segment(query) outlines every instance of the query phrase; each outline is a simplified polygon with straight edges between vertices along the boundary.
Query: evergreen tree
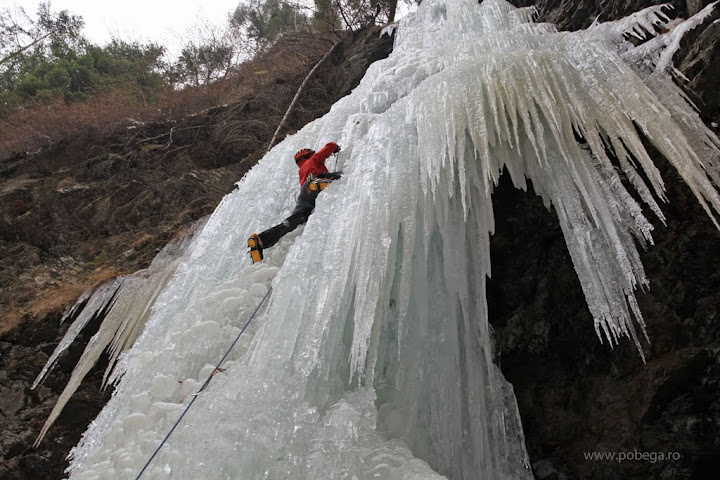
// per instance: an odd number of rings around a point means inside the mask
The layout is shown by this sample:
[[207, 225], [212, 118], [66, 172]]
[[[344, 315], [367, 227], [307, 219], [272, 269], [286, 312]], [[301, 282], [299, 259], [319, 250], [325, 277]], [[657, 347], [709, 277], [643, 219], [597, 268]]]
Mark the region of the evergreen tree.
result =
[[24, 74], [38, 66], [42, 62], [72, 59], [86, 50], [87, 42], [80, 33], [84, 23], [81, 17], [72, 15], [66, 10], [56, 13], [52, 13], [49, 2], [38, 5], [37, 18], [32, 18], [22, 9], [16, 12], [6, 9], [0, 12], [0, 91], [12, 90], [21, 79]]
[[173, 82], [178, 83], [185, 83], [195, 86], [206, 85], [218, 79], [226, 76], [229, 72], [233, 62], [234, 52], [231, 46], [226, 44], [213, 45], [211, 43], [200, 45], [192, 43], [184, 47], [179, 58], [175, 65]]
[[332, 0], [314, 0], [315, 10], [313, 20], [314, 26], [320, 30], [335, 30], [339, 29], [340, 23], [337, 9]]
[[104, 47], [92, 45], [81, 34], [83, 19], [64, 11], [52, 13], [48, 4], [41, 4], [35, 19], [21, 11], [15, 13], [5, 9], [0, 15], [0, 111], [7, 111], [27, 101], [42, 101], [59, 97], [67, 101], [82, 100], [113, 87], [131, 90], [145, 100], [152, 98], [167, 86], [163, 76], [165, 68], [162, 59], [164, 48], [155, 44], [143, 45], [136, 42], [130, 43], [116, 39]]

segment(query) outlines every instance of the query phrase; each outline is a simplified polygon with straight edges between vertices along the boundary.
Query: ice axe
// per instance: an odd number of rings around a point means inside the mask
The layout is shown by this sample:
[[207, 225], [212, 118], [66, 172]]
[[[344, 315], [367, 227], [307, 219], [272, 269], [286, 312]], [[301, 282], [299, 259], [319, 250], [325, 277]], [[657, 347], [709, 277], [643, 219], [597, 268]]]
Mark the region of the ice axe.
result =
[[334, 158], [332, 171], [336, 171], [341, 170], [344, 166], [344, 162], [341, 162], [339, 156], [340, 158], [340, 152], [342, 151], [341, 149], [332, 154]]
[[332, 172], [336, 171], [336, 168], [340, 149], [332, 154], [333, 158], [333, 166], [331, 170]]

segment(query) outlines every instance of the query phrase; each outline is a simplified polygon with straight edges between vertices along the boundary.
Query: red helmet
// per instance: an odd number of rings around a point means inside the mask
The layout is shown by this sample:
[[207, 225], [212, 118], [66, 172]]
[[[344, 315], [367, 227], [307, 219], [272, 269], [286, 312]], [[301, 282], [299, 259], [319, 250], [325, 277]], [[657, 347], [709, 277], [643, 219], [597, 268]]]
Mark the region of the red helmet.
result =
[[295, 154], [294, 158], [296, 162], [297, 163], [310, 157], [316, 153], [313, 150], [306, 148], [300, 150]]

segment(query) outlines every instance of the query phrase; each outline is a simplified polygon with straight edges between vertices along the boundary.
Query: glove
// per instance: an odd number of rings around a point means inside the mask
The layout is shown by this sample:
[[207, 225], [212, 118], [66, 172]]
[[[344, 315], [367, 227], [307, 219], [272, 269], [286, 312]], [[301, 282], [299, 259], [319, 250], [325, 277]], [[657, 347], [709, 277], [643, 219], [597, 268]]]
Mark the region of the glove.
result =
[[340, 179], [341, 177], [342, 172], [325, 172], [317, 175], [317, 178], [335, 180]]
[[337, 147], [334, 153], [339, 153], [341, 149], [339, 145], [337, 145]]

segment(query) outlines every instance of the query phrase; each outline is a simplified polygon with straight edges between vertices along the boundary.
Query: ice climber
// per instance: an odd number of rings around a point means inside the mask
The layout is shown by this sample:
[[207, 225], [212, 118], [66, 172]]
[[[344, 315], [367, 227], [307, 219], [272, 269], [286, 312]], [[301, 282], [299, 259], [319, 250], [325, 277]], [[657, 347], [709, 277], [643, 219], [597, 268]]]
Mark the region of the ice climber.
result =
[[296, 163], [299, 168], [299, 179], [301, 188], [297, 198], [297, 204], [291, 215], [281, 223], [258, 234], [252, 234], [248, 240], [248, 244], [253, 264], [263, 260], [263, 250], [272, 247], [285, 235], [306, 222], [314, 209], [317, 196], [330, 182], [339, 178], [341, 173], [328, 171], [325, 162], [331, 155], [340, 151], [340, 147], [335, 142], [330, 142], [317, 152], [306, 148], [299, 150], [294, 157]]

